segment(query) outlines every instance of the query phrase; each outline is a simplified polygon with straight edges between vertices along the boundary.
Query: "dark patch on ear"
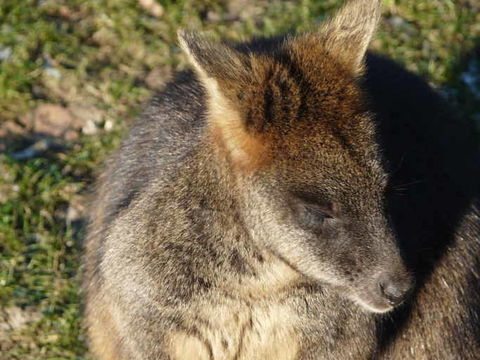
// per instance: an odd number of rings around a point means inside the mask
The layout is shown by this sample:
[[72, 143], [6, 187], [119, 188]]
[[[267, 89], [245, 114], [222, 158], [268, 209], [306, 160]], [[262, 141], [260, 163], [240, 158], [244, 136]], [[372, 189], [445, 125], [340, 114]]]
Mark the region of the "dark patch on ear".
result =
[[275, 116], [273, 110], [273, 103], [274, 103], [272, 87], [270, 84], [266, 89], [264, 93], [264, 104], [263, 108], [264, 116], [264, 122], [271, 122]]
[[245, 124], [252, 131], [261, 133], [268, 132], [274, 125], [276, 133], [285, 133], [297, 123], [301, 118], [302, 106], [304, 106], [308, 84], [304, 79], [302, 73], [287, 55], [279, 51], [273, 59], [266, 59], [264, 64], [260, 64], [265, 67], [263, 77], [257, 81], [260, 82], [255, 90], [248, 94], [249, 101], [246, 101], [245, 116]]

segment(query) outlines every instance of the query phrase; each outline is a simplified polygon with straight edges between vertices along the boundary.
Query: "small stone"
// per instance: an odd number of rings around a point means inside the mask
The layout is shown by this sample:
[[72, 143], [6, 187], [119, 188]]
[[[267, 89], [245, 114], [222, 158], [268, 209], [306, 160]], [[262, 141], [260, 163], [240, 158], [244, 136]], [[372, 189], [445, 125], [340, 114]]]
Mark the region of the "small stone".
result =
[[53, 136], [58, 137], [62, 135], [73, 121], [73, 117], [69, 111], [61, 106], [52, 104], [46, 104], [38, 107], [34, 114], [33, 121], [33, 129], [35, 132]]
[[3, 61], [8, 60], [11, 56], [13, 52], [11, 47], [0, 47], [0, 60]]
[[41, 318], [41, 313], [30, 309], [24, 309], [14, 306], [4, 308], [0, 312], [0, 331], [17, 330], [24, 328], [28, 324], [37, 321]]
[[107, 131], [107, 132], [112, 130], [114, 125], [114, 122], [110, 119], [109, 119], [105, 121], [104, 126], [104, 130]]
[[78, 132], [82, 129], [86, 122], [85, 120], [76, 117], [66, 108], [60, 105], [54, 104], [43, 104], [38, 106], [31, 116], [23, 118], [23, 122], [26, 127], [38, 135], [44, 135], [42, 136], [61, 138], [68, 141], [72, 141], [78, 139]]
[[164, 13], [164, 9], [159, 3], [154, 0], [139, 0], [139, 5], [146, 10], [150, 12], [153, 16], [158, 18], [162, 16]]
[[94, 121], [90, 120], [88, 120], [84, 126], [82, 128], [82, 133], [86, 135], [93, 135], [97, 133], [98, 129]]
[[46, 75], [50, 76], [58, 80], [59, 79], [61, 78], [61, 73], [58, 69], [49, 67], [44, 70]]

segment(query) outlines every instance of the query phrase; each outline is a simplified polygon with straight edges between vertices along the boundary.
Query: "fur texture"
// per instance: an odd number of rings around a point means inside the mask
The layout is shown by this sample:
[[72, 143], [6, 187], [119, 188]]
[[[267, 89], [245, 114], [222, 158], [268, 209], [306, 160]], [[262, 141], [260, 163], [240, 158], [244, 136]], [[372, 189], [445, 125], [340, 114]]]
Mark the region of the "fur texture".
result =
[[479, 219], [475, 204], [478, 193], [477, 145], [470, 125], [456, 118], [442, 100], [423, 81], [388, 60], [365, 52], [380, 16], [379, 1], [352, 0], [316, 32], [233, 45], [214, 43], [192, 32], [179, 33], [180, 43], [196, 72], [183, 72], [152, 100], [100, 177], [86, 244], [84, 284], [86, 322], [93, 354], [99, 359], [303, 359], [476, 359], [480, 349], [478, 266], [480, 258]]

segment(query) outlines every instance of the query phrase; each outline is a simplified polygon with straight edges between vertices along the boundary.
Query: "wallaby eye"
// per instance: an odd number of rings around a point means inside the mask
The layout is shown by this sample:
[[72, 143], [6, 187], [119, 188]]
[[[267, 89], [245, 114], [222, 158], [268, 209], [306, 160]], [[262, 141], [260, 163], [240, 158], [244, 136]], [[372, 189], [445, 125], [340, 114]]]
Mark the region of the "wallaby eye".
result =
[[317, 231], [321, 230], [327, 220], [333, 218], [331, 207], [319, 201], [312, 201], [310, 195], [306, 200], [305, 196], [298, 197], [294, 196], [290, 202], [290, 206], [296, 219], [301, 227], [308, 230]]
[[319, 207], [311, 205], [304, 205], [303, 208], [298, 215], [298, 219], [302, 227], [308, 229], [313, 230], [320, 229], [324, 224], [326, 219], [331, 219], [332, 217]]

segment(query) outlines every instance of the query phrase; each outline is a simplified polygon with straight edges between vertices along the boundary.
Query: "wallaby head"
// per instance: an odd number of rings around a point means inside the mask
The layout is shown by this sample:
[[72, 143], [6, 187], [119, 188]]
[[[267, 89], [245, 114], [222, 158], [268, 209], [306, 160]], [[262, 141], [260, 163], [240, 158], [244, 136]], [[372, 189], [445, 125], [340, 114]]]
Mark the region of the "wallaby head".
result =
[[190, 32], [180, 34], [180, 43], [192, 63], [207, 94], [208, 108], [207, 139], [232, 176], [247, 227], [253, 240], [272, 251], [305, 276], [329, 285], [370, 311], [385, 312], [402, 302], [412, 288], [412, 278], [403, 264], [398, 246], [385, 212], [385, 194], [388, 176], [382, 165], [380, 152], [376, 142], [374, 122], [360, 85], [366, 51], [379, 19], [379, 0], [353, 0], [317, 31], [285, 38], [271, 52], [256, 48], [238, 48], [222, 43], [214, 43]]

